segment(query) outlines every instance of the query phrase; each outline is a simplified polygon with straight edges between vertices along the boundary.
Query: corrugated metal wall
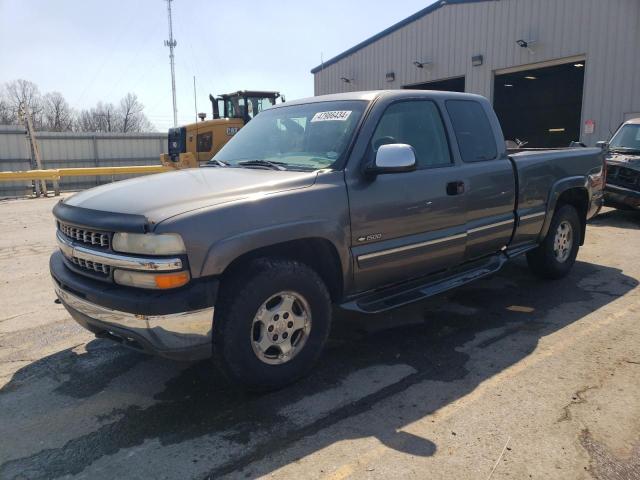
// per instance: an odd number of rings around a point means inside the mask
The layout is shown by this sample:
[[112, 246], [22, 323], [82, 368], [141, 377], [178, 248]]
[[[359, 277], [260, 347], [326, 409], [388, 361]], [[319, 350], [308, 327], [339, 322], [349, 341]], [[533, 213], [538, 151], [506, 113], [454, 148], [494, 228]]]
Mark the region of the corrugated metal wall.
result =
[[[130, 134], [37, 132], [37, 138], [44, 168], [149, 165], [159, 165], [159, 156], [167, 150], [167, 135], [160, 133]], [[29, 145], [23, 127], [0, 127], [0, 170], [9, 171], [28, 170], [36, 167], [31, 165]], [[110, 175], [104, 177], [88, 176], [86, 177], [71, 177], [61, 179], [60, 186], [62, 190], [78, 190], [113, 181]], [[31, 193], [31, 182], [1, 182], [0, 187], [0, 197], [27, 195]], [[117, 175], [113, 180], [128, 178], [136, 175]]]
[[[485, 2], [445, 6], [409, 24], [314, 74], [315, 95], [348, 91], [397, 88], [407, 85], [462, 76], [466, 76], [466, 91], [483, 95], [491, 100], [495, 72], [512, 67], [540, 64], [558, 59], [585, 58], [586, 64], [582, 122], [592, 118], [596, 123], [595, 133], [588, 135], [582, 134], [582, 141], [592, 145], [599, 140], [608, 138], [610, 134], [630, 113], [640, 113], [640, 0], [489, 0]], [[537, 40], [533, 54], [515, 44], [518, 39]], [[471, 57], [475, 55], [484, 55], [484, 65], [472, 67]], [[413, 61], [432, 62], [430, 67], [421, 69], [414, 67]], [[387, 82], [384, 75], [388, 72], [395, 72], [395, 81]], [[340, 80], [341, 76], [354, 80], [349, 85]]]

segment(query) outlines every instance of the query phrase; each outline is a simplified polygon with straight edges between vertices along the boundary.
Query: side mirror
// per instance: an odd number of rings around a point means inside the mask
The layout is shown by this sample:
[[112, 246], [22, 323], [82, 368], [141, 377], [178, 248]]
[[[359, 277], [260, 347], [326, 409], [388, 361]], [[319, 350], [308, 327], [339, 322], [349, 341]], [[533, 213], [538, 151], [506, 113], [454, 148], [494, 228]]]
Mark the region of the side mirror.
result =
[[603, 150], [608, 150], [609, 146], [609, 143], [606, 141], [598, 141], [595, 146]]
[[377, 175], [381, 174], [407, 172], [412, 171], [416, 169], [416, 162], [415, 151], [413, 147], [407, 144], [386, 144], [379, 147], [376, 153], [375, 164], [367, 169], [368, 173]]

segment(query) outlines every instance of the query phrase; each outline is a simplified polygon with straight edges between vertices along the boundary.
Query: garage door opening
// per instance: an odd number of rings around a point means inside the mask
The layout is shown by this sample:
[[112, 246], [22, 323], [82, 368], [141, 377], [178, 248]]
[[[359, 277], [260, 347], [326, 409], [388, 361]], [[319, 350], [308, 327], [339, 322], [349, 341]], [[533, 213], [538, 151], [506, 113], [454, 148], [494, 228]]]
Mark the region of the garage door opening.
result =
[[526, 142], [526, 147], [541, 148], [568, 147], [571, 141], [578, 141], [580, 137], [581, 115], [585, 66], [585, 62], [581, 61], [556, 66], [534, 69], [512, 73], [496, 75], [494, 82], [494, 107], [503, 128], [505, 139]]
[[424, 83], [409, 85], [403, 87], [404, 89], [425, 90], [450, 91], [457, 92], [465, 92], [465, 77], [463, 76], [461, 77], [457, 77], [444, 80], [428, 82]]

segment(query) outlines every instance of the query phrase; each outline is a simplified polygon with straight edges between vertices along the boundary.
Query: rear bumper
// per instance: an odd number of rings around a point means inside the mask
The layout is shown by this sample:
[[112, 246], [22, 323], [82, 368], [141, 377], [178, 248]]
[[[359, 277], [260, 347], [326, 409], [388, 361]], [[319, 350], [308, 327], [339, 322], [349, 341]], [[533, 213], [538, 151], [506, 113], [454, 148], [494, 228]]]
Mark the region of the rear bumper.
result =
[[214, 304], [218, 281], [212, 280], [202, 282], [170, 292], [150, 292], [96, 282], [72, 272], [65, 266], [60, 253], [56, 252], [51, 256], [50, 267], [57, 296], [73, 318], [82, 326], [99, 337], [111, 339], [127, 346], [153, 354], [178, 360], [195, 360], [211, 357], [211, 339], [214, 315]]
[[607, 184], [605, 190], [604, 196], [605, 200], [605, 205], [616, 208], [640, 210], [640, 192], [615, 185]]

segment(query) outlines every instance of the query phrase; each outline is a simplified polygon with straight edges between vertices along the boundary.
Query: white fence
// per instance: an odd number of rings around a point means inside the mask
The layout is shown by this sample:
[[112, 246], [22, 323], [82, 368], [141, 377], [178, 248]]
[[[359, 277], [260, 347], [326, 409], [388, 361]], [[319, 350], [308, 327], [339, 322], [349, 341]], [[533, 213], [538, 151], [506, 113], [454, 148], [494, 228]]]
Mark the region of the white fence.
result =
[[[135, 133], [131, 134], [113, 133], [36, 132], [41, 155], [43, 168], [66, 168], [143, 165], [160, 165], [160, 154], [167, 152], [167, 135], [163, 133]], [[32, 162], [29, 146], [24, 128], [14, 126], [0, 126], [0, 171], [13, 171], [28, 170], [38, 168]], [[79, 190], [113, 181], [111, 176], [83, 176], [63, 178], [60, 182], [60, 190]], [[0, 182], [0, 198], [30, 195], [32, 191], [32, 184], [28, 181], [22, 182]], [[114, 179], [119, 180], [136, 175], [119, 175]]]

